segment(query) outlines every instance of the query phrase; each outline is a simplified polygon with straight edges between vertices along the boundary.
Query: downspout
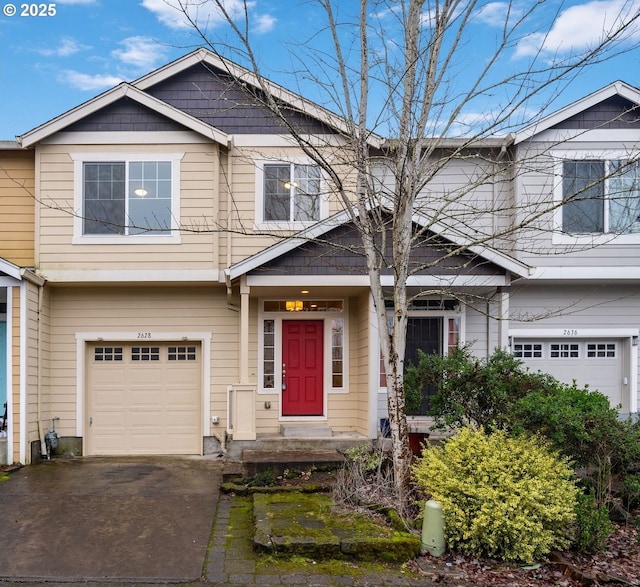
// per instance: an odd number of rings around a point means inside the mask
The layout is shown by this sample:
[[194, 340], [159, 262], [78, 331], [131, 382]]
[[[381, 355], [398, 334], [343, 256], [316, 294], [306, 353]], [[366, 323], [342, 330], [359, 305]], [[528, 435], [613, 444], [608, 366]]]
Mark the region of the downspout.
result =
[[36, 346], [37, 344], [36, 355], [37, 366], [36, 383], [37, 411], [38, 430], [40, 442], [40, 453], [43, 460], [48, 460], [49, 456], [47, 451], [45, 438], [42, 424], [41, 409], [41, 397], [42, 393], [41, 374], [41, 317], [43, 301], [43, 286], [38, 286], [38, 293], [37, 327], [36, 338]]
[[226, 233], [226, 267], [224, 271], [227, 296], [227, 308], [238, 313], [241, 309], [232, 303], [232, 288], [230, 274], [230, 269], [232, 262], [232, 232], [231, 228], [233, 199], [233, 192], [232, 188], [233, 184], [233, 137], [229, 135], [228, 142], [227, 187], [227, 210]]

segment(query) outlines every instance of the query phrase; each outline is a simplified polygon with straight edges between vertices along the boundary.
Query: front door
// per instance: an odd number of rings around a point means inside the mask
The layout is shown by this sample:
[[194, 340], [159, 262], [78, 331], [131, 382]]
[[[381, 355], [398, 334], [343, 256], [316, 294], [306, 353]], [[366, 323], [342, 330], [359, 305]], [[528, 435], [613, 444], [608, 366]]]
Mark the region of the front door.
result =
[[282, 338], [283, 342], [282, 355], [282, 416], [320, 416], [324, 415], [323, 396], [323, 334], [324, 326], [322, 320], [290, 320], [282, 322]]

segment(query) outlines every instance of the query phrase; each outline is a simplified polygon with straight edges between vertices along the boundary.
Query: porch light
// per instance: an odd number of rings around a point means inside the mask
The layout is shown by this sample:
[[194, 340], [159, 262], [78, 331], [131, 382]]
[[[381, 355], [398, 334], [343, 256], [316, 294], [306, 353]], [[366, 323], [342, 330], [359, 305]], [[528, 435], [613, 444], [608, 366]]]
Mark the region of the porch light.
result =
[[288, 181], [284, 183], [285, 190], [286, 189], [296, 188], [299, 186], [294, 182], [290, 182]]
[[300, 300], [291, 301], [287, 300], [285, 303], [286, 310], [289, 311], [301, 311], [303, 308], [303, 302]]
[[632, 346], [638, 346], [638, 337], [639, 336], [636, 335], [632, 336]]
[[134, 190], [134, 194], [139, 197], [144, 197], [148, 195], [148, 191], [143, 187], [139, 187], [141, 188], [137, 188]]

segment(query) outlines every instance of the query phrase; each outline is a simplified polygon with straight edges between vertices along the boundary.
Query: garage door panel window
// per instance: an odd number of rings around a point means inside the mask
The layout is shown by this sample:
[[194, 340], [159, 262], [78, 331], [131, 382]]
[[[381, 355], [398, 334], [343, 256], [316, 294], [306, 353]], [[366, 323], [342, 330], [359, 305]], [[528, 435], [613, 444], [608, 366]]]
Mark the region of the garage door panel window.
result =
[[168, 361], [193, 361], [197, 360], [196, 350], [196, 346], [170, 346], [168, 349]]
[[94, 350], [94, 361], [99, 362], [112, 362], [116, 361], [118, 362], [123, 361], [123, 347], [96, 347]]
[[160, 347], [132, 347], [131, 352], [131, 361], [160, 361]]
[[539, 359], [543, 358], [542, 344], [538, 343], [515, 343], [514, 346], [513, 353], [515, 357], [520, 358], [524, 358]]
[[576, 343], [550, 343], [549, 356], [552, 359], [560, 359], [571, 358], [580, 359], [580, 345]]
[[584, 358], [589, 359], [614, 359], [618, 358], [618, 344], [615, 342], [589, 342], [585, 341], [577, 342], [524, 342], [515, 342], [513, 345], [513, 353], [514, 357], [528, 360], [533, 359], [552, 359], [561, 360], [572, 359], [579, 360]]
[[587, 343], [587, 350], [586, 354], [587, 358], [610, 358], [615, 359], [617, 355], [616, 343]]

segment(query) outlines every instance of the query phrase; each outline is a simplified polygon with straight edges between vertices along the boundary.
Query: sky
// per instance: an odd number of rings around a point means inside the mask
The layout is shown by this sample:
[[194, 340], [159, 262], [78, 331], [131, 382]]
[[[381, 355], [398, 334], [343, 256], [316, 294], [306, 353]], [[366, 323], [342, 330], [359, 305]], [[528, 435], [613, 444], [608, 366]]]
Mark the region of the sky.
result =
[[[201, 46], [202, 42], [171, 4], [174, 0], [59, 0], [49, 3], [0, 1], [0, 140], [11, 140], [124, 81], [131, 81]], [[611, 24], [613, 16], [623, 9], [628, 15], [640, 11], [640, 0], [541, 0], [546, 18], [541, 20], [531, 19], [530, 30], [509, 49], [501, 66], [504, 71], [521, 68], [533, 56], [548, 60], [588, 46]], [[293, 72], [297, 68], [295, 43], [307, 37], [312, 45], [321, 20], [318, 7], [310, 0], [249, 0], [250, 30], [256, 54], [271, 79], [294, 91], [302, 91], [308, 99], [317, 100], [316, 90]], [[577, 76], [548, 107], [558, 108], [619, 79], [640, 87], [640, 36], [633, 28], [619, 55]], [[504, 25], [507, 13], [506, 2], [483, 2], [472, 18], [471, 36], [464, 47], [469, 64], [481, 63], [489, 40], [494, 39]], [[229, 37], [229, 30], [220, 23], [220, 17], [206, 0], [188, 0], [192, 5], [190, 15], [208, 30], [208, 38], [222, 45]], [[398, 6], [398, 0], [390, 0], [376, 8], [378, 21], [384, 24]], [[511, 0], [510, 19], [519, 18], [535, 2]], [[224, 0], [231, 11], [237, 10], [241, 0]], [[354, 29], [344, 26], [340, 33], [347, 42]], [[341, 8], [357, 6], [356, 0], [340, 0]], [[425, 27], [429, 20], [425, 14]]]

